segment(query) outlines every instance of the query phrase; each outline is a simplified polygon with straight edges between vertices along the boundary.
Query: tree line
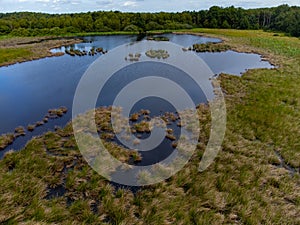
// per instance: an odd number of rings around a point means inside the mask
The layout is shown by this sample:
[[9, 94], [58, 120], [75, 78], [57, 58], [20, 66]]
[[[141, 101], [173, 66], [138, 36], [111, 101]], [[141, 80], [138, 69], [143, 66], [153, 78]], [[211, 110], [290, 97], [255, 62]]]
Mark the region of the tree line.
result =
[[188, 11], [177, 13], [157, 12], [159, 13], [128, 13], [117, 11], [105, 11], [81, 13], [57, 14], [51, 14], [27, 12], [4, 13], [0, 13], [0, 35], [10, 34], [16, 36], [60, 35], [70, 33], [93, 32], [133, 31], [134, 32], [144, 32], [152, 30], [169, 30], [199, 28], [221, 28], [244, 29], [260, 29], [278, 31], [294, 36], [300, 37], [300, 7], [294, 6], [284, 5], [271, 8], [250, 9], [236, 8], [233, 6], [224, 8], [216, 6], [211, 7], [209, 10], [193, 11]]

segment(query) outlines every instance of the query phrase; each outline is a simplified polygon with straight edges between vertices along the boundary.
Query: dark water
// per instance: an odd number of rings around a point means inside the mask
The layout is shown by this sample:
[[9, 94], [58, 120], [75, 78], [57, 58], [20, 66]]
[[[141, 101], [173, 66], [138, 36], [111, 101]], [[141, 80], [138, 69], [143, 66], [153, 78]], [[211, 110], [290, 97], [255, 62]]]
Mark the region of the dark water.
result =
[[[55, 126], [64, 126], [71, 118], [71, 112], [74, 92], [80, 79], [91, 63], [99, 57], [106, 57], [98, 54], [94, 56], [76, 57], [72, 57], [68, 55], [57, 57], [47, 58], [0, 68], [0, 134], [12, 132], [18, 126], [26, 126], [41, 120], [45, 115], [49, 109], [66, 106], [70, 111], [60, 119], [50, 120], [48, 124], [38, 128], [32, 133], [27, 132], [27, 136], [18, 138], [15, 142], [4, 151], [0, 151], [0, 159], [8, 149], [13, 149], [17, 150], [23, 147], [26, 143], [33, 136], [39, 135], [48, 130], [53, 130]], [[213, 72], [217, 74], [221, 72], [229, 73], [239, 75], [247, 69], [256, 68], [269, 68], [272, 66], [266, 62], [262, 62], [259, 55], [239, 53], [230, 51], [222, 53], [199, 53], [199, 56], [203, 58], [211, 68]], [[136, 36], [101, 36], [97, 37], [84, 37], [85, 42], [73, 46], [74, 48], [88, 51], [93, 47], [101, 47], [105, 49], [110, 50], [120, 45], [132, 42], [136, 40]], [[182, 46], [187, 47], [195, 43], [216, 42], [220, 40], [215, 39], [189, 35], [177, 35], [167, 34], [171, 41]], [[189, 85], [189, 81], [184, 79], [178, 78], [181, 83], [186, 83], [187, 87], [191, 89], [191, 94], [197, 93], [195, 98], [200, 99], [198, 103], [205, 102], [201, 92], [197, 92], [193, 85]], [[128, 81], [125, 75], [121, 80], [120, 75], [117, 79], [120, 83]], [[117, 90], [116, 86], [110, 86], [108, 93], [112, 93]], [[107, 93], [107, 100], [103, 100], [103, 104], [108, 104], [110, 100]], [[64, 47], [52, 51], [65, 51]], [[167, 70], [167, 68], [163, 68], [154, 67], [158, 70]], [[173, 74], [179, 74], [179, 71], [172, 71]], [[158, 111], [163, 109], [157, 108]]]
[[172, 42], [181, 46], [185, 47], [189, 47], [193, 45], [194, 44], [201, 44], [210, 42], [214, 42], [216, 43], [221, 42], [221, 40], [216, 38], [201, 37], [194, 35], [183, 34], [181, 35], [167, 34], [164, 34], [155, 36], [163, 36], [169, 38], [171, 42]]
[[[127, 66], [115, 73], [106, 83], [100, 93], [98, 101], [98, 105], [113, 105], [115, 98], [120, 91], [127, 85], [132, 82], [140, 78], [148, 77], [153, 75], [172, 80], [182, 87], [189, 95], [196, 106], [200, 103], [206, 103], [206, 99], [205, 95], [201, 89], [193, 79], [181, 70], [170, 65], [162, 63], [156, 62], [140, 62], [140, 63]], [[166, 104], [156, 103], [156, 100], [152, 101], [152, 103], [150, 98], [147, 103], [151, 106], [146, 109], [151, 109], [152, 115], [157, 116], [159, 115], [161, 111], [166, 112], [171, 110]], [[140, 104], [140, 108], [136, 108], [138, 111], [142, 109], [148, 107], [144, 104]]]
[[261, 60], [261, 56], [257, 54], [240, 53], [232, 51], [225, 51], [227, 52], [215, 53], [197, 53], [207, 64], [212, 70], [215, 74], [225, 73], [230, 74], [236, 75], [240, 75], [245, 72], [249, 69], [262, 68], [273, 68], [273, 67], [269, 62]]

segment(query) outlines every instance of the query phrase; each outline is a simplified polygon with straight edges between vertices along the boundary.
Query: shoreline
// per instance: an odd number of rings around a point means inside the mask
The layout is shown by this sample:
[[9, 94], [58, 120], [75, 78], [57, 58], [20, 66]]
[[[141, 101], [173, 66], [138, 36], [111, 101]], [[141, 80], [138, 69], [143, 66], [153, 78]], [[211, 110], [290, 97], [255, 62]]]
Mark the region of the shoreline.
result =
[[240, 53], [257, 54], [261, 56], [262, 61], [266, 61], [276, 68], [278, 68], [282, 66], [281, 64], [276, 61], [274, 56], [266, 53], [257, 49], [255, 51], [252, 46], [252, 48], [248, 48], [244, 46], [237, 46], [230, 42], [230, 38], [225, 38], [227, 37], [212, 34], [202, 33], [199, 31], [191, 32], [193, 31], [180, 31], [176, 32], [173, 32], [173, 34], [181, 35], [185, 34], [203, 37], [213, 38], [217, 38], [221, 40], [220, 44], [226, 44], [230, 46], [230, 50]]
[[29, 38], [27, 37], [21, 38], [16, 37], [7, 39], [0, 40], [0, 50], [1, 54], [9, 54], [5, 56], [3, 60], [0, 56], [0, 67], [3, 67], [13, 65], [19, 63], [27, 62], [44, 58], [49, 57], [57, 57], [66, 54], [61, 52], [57, 53], [52, 53], [51, 49], [57, 48], [68, 45], [77, 44], [83, 42], [83, 40], [75, 37], [70, 38], [50, 37]]
[[[1, 56], [0, 59], [0, 67], [3, 67], [25, 62], [41, 59], [49, 57], [57, 57], [66, 54], [62, 52], [55, 53], [51, 53], [51, 49], [62, 47], [68, 45], [77, 44], [83, 42], [82, 37], [91, 36], [107, 36], [130, 35], [137, 35], [137, 33], [127, 32], [116, 32], [114, 33], [80, 33], [72, 35], [61, 36], [39, 37], [14, 37], [0, 40], [0, 54], [3, 49], [15, 50], [22, 49], [29, 51], [29, 55], [25, 56], [12, 58], [11, 60], [5, 62], [1, 62]], [[226, 37], [214, 34], [204, 33], [201, 31], [192, 31], [158, 31], [148, 32], [149, 35], [162, 35], [168, 33], [176, 35], [182, 35], [186, 34], [195, 36], [213, 38], [217, 38], [221, 40], [220, 44], [226, 44], [230, 46], [230, 50], [241, 53], [249, 53], [256, 54], [260, 55], [263, 61], [267, 61], [273, 66], [277, 68], [282, 66], [278, 61], [273, 59], [276, 57], [271, 56], [262, 51], [258, 49], [248, 48], [244, 46], [238, 46], [227, 38]], [[37, 49], [40, 50], [37, 53]]]

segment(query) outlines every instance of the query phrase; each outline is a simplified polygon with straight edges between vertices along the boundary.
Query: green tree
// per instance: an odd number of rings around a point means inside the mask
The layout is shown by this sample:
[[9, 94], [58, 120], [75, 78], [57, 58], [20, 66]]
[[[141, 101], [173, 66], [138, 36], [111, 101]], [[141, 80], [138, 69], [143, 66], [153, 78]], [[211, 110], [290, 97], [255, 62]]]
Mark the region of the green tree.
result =
[[209, 26], [212, 28], [218, 28], [218, 22], [216, 18], [213, 18], [210, 23]]
[[124, 31], [137, 32], [139, 31], [139, 27], [138, 27], [135, 25], [132, 24], [127, 26], [124, 28]]
[[224, 20], [222, 24], [222, 28], [227, 29], [231, 28], [231, 27], [227, 21], [228, 20]]
[[240, 27], [240, 29], [249, 29], [250, 28], [250, 24], [248, 19], [249, 18], [245, 17], [241, 20]]
[[159, 30], [163, 29], [163, 26], [157, 23], [158, 22], [151, 21], [150, 22], [146, 24], [146, 30], [148, 31], [155, 30]]

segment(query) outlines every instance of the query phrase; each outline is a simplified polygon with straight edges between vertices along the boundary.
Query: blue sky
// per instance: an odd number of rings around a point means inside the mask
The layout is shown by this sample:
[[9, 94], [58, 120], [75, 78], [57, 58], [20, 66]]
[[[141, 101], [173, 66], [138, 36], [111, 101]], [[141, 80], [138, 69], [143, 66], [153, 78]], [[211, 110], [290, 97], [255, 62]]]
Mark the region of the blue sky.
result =
[[300, 5], [300, 0], [230, 0], [232, 1], [224, 0], [217, 0], [213, 1], [209, 0], [0, 0], [0, 12], [29, 11], [35, 11], [53, 13], [76, 12], [96, 11], [103, 10], [115, 10], [135, 12], [140, 11], [140, 12], [171, 11], [198, 10], [203, 9], [207, 9], [211, 6], [216, 5], [225, 7], [233, 5], [237, 7], [249, 8], [253, 8], [277, 6], [283, 4], [296, 5]]

